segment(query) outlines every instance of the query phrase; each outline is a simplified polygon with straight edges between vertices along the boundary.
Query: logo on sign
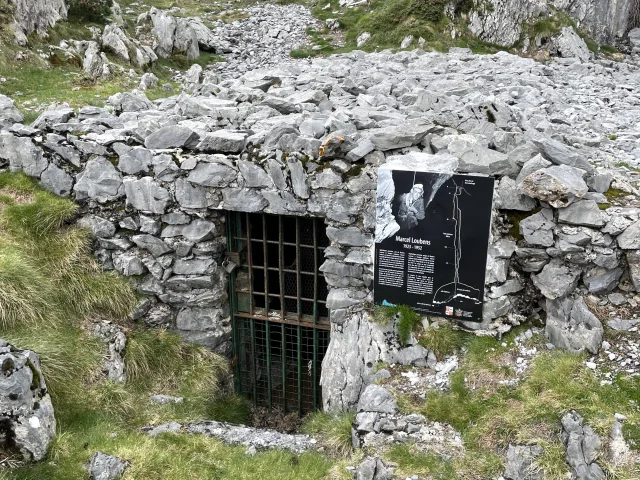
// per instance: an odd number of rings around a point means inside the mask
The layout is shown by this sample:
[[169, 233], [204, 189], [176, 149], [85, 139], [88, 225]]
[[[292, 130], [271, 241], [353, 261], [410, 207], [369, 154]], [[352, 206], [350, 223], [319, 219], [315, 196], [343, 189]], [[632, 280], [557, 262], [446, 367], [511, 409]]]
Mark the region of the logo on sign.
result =
[[453, 307], [449, 306], [446, 306], [445, 309], [445, 314], [448, 316], [452, 316], [454, 314], [454, 310]]

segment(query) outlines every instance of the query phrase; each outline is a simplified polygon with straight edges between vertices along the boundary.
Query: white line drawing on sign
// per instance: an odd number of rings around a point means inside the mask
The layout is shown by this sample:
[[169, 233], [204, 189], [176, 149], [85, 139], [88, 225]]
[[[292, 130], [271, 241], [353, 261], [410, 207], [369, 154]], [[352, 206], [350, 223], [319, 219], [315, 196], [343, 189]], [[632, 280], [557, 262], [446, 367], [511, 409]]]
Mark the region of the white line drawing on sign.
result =
[[443, 304], [451, 301], [456, 298], [466, 298], [473, 301], [477, 304], [481, 304], [480, 290], [472, 287], [470, 285], [460, 282], [459, 273], [460, 262], [462, 258], [461, 231], [462, 229], [462, 211], [459, 204], [459, 197], [464, 193], [471, 196], [463, 187], [459, 185], [453, 180], [455, 187], [455, 192], [453, 196], [453, 220], [455, 224], [454, 236], [454, 277], [453, 281], [439, 287], [434, 296], [433, 304]]

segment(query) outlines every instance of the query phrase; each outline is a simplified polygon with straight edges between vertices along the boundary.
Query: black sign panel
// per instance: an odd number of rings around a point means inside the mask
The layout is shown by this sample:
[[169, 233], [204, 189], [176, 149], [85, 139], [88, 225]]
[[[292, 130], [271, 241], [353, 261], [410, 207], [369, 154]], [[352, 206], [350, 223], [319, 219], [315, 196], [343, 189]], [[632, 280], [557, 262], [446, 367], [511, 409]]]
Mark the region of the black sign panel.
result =
[[377, 201], [374, 298], [376, 304], [389, 305], [401, 304], [410, 306], [417, 312], [469, 321], [482, 321], [483, 298], [494, 186], [494, 178], [459, 174], [396, 170], [383, 167], [379, 171]]

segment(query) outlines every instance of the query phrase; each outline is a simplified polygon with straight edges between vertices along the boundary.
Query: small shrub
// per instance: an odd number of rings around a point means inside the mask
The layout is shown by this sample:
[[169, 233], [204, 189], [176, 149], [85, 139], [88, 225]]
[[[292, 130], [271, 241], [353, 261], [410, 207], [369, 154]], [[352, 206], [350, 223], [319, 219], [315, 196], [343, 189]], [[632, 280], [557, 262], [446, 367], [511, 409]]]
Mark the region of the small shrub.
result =
[[109, 15], [112, 4], [112, 0], [68, 0], [68, 9], [69, 15], [74, 17], [92, 20], [102, 20]]
[[434, 23], [440, 22], [444, 17], [444, 9], [446, 2], [442, 0], [413, 0], [411, 3], [411, 13], [416, 17], [423, 20]]

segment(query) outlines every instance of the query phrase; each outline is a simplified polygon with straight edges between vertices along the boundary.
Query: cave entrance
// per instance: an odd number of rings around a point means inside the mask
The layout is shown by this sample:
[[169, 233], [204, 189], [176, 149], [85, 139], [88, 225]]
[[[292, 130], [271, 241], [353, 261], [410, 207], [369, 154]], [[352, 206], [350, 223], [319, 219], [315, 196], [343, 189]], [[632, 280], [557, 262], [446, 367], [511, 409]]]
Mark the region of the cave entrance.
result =
[[326, 282], [319, 268], [324, 261], [324, 251], [330, 244], [322, 220], [313, 218], [229, 212], [227, 216], [228, 234], [228, 258], [235, 266], [231, 275], [230, 292], [233, 331], [234, 377], [236, 391], [251, 398], [255, 405], [302, 415], [322, 407], [320, 382], [321, 364], [328, 346], [330, 325], [326, 300], [328, 291]]

